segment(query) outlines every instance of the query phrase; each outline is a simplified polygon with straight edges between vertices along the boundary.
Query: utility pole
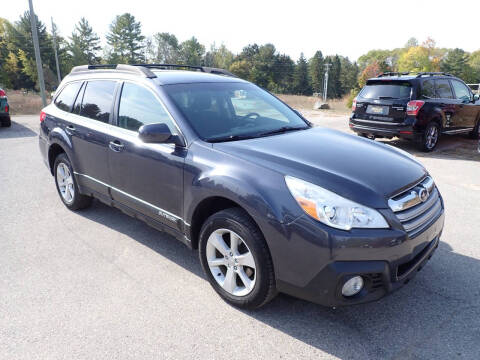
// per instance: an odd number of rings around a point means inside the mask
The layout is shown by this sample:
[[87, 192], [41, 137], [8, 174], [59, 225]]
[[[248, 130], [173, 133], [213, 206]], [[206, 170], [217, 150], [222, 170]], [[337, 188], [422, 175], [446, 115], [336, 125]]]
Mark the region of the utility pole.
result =
[[61, 82], [61, 76], [59, 64], [57, 49], [56, 36], [56, 31], [53, 20], [53, 17], [51, 17], [52, 30], [54, 49], [56, 63], [56, 67], [58, 80], [58, 86]]
[[323, 102], [326, 103], [327, 99], [328, 81], [328, 76], [329, 68], [333, 65], [331, 64], [325, 64], [325, 72], [324, 83], [323, 98]]
[[29, 4], [31, 21], [32, 35], [34, 46], [35, 55], [37, 68], [38, 78], [41, 95], [44, 108], [47, 105], [46, 101], [45, 88], [44, 78], [39, 46], [38, 40], [37, 27], [36, 20], [33, 8], [32, 0], [29, 0]]

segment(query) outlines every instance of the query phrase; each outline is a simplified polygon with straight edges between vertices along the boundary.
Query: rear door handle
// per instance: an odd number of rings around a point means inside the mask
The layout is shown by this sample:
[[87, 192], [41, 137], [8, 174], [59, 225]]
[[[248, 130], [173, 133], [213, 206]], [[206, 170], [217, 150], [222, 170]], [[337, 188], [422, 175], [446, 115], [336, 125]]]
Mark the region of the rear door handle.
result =
[[120, 141], [116, 140], [109, 142], [109, 148], [113, 151], [117, 152], [121, 152], [123, 150], [124, 146]]
[[68, 125], [65, 130], [67, 134], [71, 135], [75, 132], [76, 128], [72, 125]]

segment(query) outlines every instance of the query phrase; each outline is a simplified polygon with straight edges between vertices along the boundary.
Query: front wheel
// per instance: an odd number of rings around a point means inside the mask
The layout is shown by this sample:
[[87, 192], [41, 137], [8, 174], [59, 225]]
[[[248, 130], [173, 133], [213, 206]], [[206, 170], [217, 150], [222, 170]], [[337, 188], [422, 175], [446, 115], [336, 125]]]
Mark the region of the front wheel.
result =
[[472, 139], [480, 139], [480, 118], [479, 118], [476, 123], [476, 125], [473, 130], [469, 134]]
[[422, 137], [420, 144], [419, 143], [421, 151], [429, 152], [431, 151], [437, 146], [440, 135], [440, 128], [438, 124], [434, 122], [430, 122], [427, 126]]
[[74, 175], [73, 169], [71, 165], [70, 161], [65, 153], [61, 153], [56, 157], [54, 165], [54, 173], [57, 190], [63, 203], [71, 210], [79, 210], [91, 206], [92, 198], [86, 195], [80, 194]]
[[200, 260], [204, 271], [210, 283], [215, 290], [224, 300], [233, 305], [241, 308], [250, 309], [259, 308], [271, 300], [276, 294], [273, 265], [267, 245], [262, 234], [255, 223], [241, 208], [231, 208], [219, 212], [209, 217], [203, 225], [200, 233], [199, 250]]

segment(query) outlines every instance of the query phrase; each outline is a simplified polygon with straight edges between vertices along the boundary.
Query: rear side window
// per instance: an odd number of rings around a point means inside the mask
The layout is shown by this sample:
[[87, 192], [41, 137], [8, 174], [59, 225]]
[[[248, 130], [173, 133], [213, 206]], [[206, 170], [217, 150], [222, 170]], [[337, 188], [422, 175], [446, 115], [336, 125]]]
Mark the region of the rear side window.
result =
[[93, 81], [89, 81], [86, 85], [81, 106], [80, 115], [106, 123], [108, 123], [110, 114], [112, 107], [113, 96], [116, 83], [115, 81], [97, 80]]
[[464, 84], [459, 81], [455, 80], [451, 80], [452, 85], [454, 89], [455, 95], [456, 98], [463, 101], [470, 101], [471, 97], [470, 91], [469, 90]]
[[435, 80], [435, 85], [436, 97], [439, 98], [453, 99], [453, 94], [448, 80], [444, 79], [438, 79], [440, 80]]
[[411, 84], [407, 82], [391, 81], [392, 82], [383, 81], [381, 82], [371, 82], [366, 85], [362, 90], [359, 97], [366, 99], [399, 99], [410, 98], [411, 88]]
[[71, 109], [76, 97], [82, 83], [80, 82], [75, 82], [66, 85], [61, 92], [56, 98], [54, 104], [60, 109], [65, 111], [70, 112]]
[[422, 85], [421, 96], [428, 99], [435, 98], [435, 94], [434, 81], [432, 80], [425, 80]]
[[169, 128], [172, 133], [177, 133], [176, 129], [172, 120], [162, 105], [151, 91], [141, 86], [127, 82], [124, 83], [121, 95], [118, 119], [118, 126], [133, 131], [137, 131], [143, 124], [165, 123]]

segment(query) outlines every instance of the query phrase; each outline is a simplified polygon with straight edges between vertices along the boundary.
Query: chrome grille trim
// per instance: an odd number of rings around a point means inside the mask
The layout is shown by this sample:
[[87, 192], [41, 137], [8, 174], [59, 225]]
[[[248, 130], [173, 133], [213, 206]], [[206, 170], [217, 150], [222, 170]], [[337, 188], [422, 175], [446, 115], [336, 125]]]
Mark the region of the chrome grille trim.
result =
[[405, 222], [410, 220], [420, 215], [432, 206], [439, 198], [439, 194], [437, 189], [434, 189], [429, 198], [426, 202], [422, 203], [416, 207], [405, 210], [396, 214], [397, 218], [402, 222]]
[[429, 176], [423, 180], [416, 185], [400, 194], [395, 196], [388, 200], [388, 204], [392, 211], [396, 212], [403, 211], [422, 203], [421, 199], [419, 198], [418, 193], [415, 188], [419, 186], [422, 186], [428, 190], [429, 194], [431, 193], [435, 185], [433, 179]]
[[[410, 237], [414, 237], [424, 230], [435, 220], [441, 215], [443, 207], [439, 191], [436, 187], [432, 178], [428, 176], [420, 182], [415, 185], [411, 188], [391, 198], [388, 202], [390, 207], [397, 217]], [[420, 194], [425, 196], [425, 188], [428, 192], [428, 198], [420, 199]]]

